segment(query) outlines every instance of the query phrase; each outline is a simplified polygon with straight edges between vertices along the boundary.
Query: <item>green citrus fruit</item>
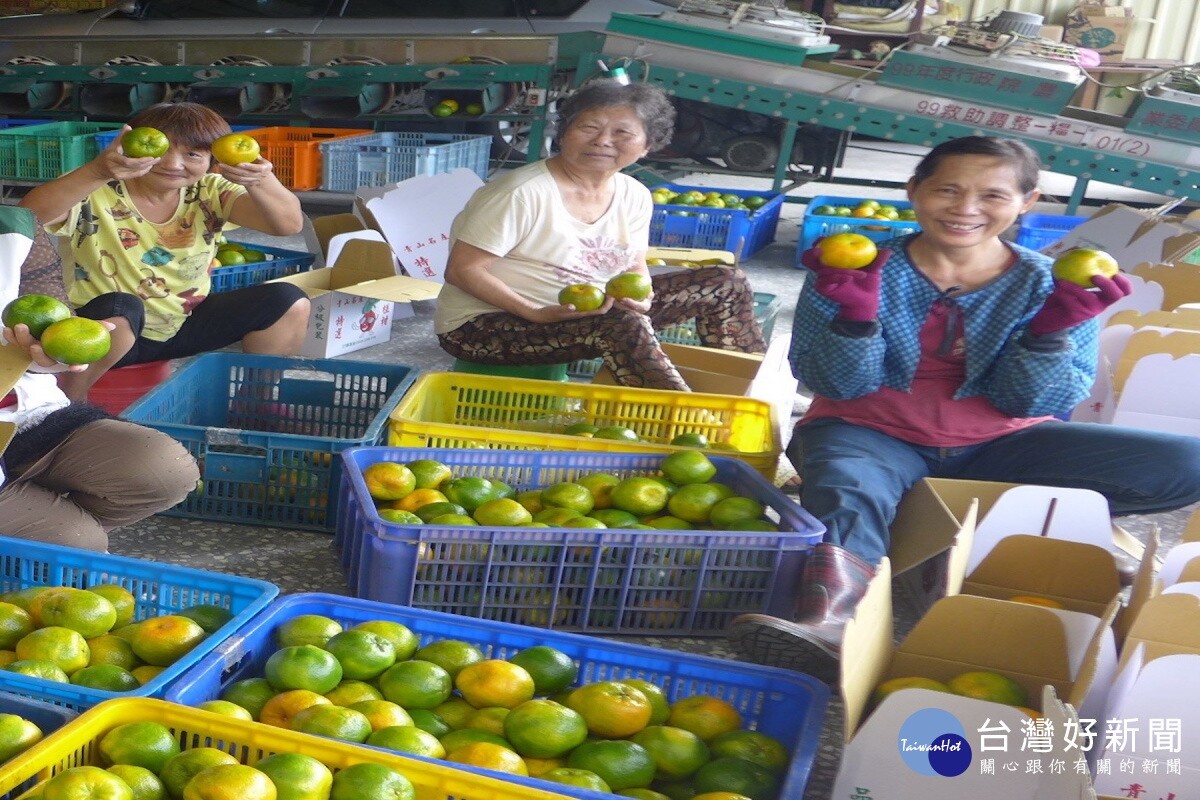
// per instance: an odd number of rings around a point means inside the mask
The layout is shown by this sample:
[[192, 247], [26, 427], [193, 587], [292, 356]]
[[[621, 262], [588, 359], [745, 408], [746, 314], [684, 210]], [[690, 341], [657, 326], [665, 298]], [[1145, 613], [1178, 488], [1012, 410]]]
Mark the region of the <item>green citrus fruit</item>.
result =
[[111, 346], [111, 337], [108, 329], [98, 321], [80, 317], [71, 317], [51, 324], [43, 332], [39, 342], [46, 355], [61, 363], [71, 365], [91, 364], [107, 356]]
[[54, 323], [70, 318], [72, 314], [70, 307], [53, 297], [36, 294], [20, 296], [6, 305], [0, 317], [5, 327], [12, 328], [19, 324], [25, 324], [35, 339], [40, 339], [45, 329]]

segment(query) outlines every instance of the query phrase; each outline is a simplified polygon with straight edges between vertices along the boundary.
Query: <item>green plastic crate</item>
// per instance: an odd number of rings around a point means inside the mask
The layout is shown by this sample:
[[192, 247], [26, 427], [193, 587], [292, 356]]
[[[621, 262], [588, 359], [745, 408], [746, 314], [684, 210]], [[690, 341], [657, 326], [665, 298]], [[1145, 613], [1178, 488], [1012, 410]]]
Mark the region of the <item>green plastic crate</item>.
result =
[[22, 126], [0, 131], [0, 179], [45, 181], [54, 179], [83, 165], [94, 158], [98, 152], [95, 133], [121, 129], [122, 123], [53, 122], [48, 124]]

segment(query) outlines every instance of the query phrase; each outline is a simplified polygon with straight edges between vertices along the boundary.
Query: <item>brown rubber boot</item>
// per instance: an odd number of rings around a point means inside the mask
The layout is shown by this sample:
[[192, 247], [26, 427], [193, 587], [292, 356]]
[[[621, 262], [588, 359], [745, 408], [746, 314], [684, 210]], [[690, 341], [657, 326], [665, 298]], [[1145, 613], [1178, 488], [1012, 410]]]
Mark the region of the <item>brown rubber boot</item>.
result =
[[762, 614], [742, 615], [734, 619], [727, 634], [739, 652], [746, 658], [757, 663], [805, 672], [829, 684], [838, 681], [840, 650], [845, 623], [852, 615], [857, 604], [864, 594], [875, 569], [847, 550], [831, 544], [823, 543], [814, 547], [803, 567], [800, 593], [793, 622]]

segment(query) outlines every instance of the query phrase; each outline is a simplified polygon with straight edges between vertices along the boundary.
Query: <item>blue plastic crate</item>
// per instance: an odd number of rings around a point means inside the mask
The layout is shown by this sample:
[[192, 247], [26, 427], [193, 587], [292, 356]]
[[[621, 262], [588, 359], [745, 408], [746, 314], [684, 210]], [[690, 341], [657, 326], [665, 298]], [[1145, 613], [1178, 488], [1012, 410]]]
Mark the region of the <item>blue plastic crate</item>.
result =
[[161, 431], [180, 441], [201, 465], [202, 485], [166, 515], [324, 531], [333, 529], [341, 463], [336, 454], [349, 447], [385, 442], [388, 417], [417, 376], [417, 369], [398, 364], [216, 352], [200, 355], [123, 412], [123, 418]]
[[[12, 714], [17, 715], [33, 723], [41, 730], [43, 737], [47, 737], [73, 720], [78, 716], [76, 712], [65, 707], [0, 691], [0, 714]], [[30, 779], [5, 796], [16, 797], [36, 784], [36, 779]]]
[[1059, 241], [1069, 232], [1089, 218], [1085, 216], [1071, 216], [1047, 214], [1025, 214], [1020, 218], [1016, 243], [1035, 250], [1039, 250]]
[[249, 620], [278, 595], [278, 586], [264, 581], [168, 564], [0, 536], [0, 593], [38, 586], [66, 586], [83, 589], [99, 584], [116, 583], [130, 591], [136, 599], [134, 621], [177, 612], [195, 605], [212, 604], [227, 608], [234, 617], [199, 643], [193, 650], [139, 688], [125, 692], [113, 692], [41, 679], [0, 669], [0, 690], [80, 711], [109, 699], [133, 697], [162, 697], [168, 685], [247, 624]]
[[757, 612], [790, 615], [804, 558], [825, 532], [823, 524], [738, 458], [711, 455], [719, 481], [763, 504], [780, 529], [776, 532], [732, 532], [708, 530], [647, 530], [410, 525], [386, 522], [379, 517], [361, 474], [366, 467], [382, 461], [405, 462], [422, 458], [444, 461], [458, 476], [480, 476], [504, 481], [518, 490], [549, 485], [592, 472], [609, 472], [621, 477], [658, 474], [664, 454], [369, 447], [344, 451], [335, 542], [355, 595], [378, 601], [552, 629], [623, 634], [723, 636], [730, 621], [740, 613]]
[[[244, 629], [237, 641], [206, 659], [173, 685], [167, 699], [180, 704], [195, 705], [218, 697], [232, 682], [261, 675], [266, 660], [277, 648], [274, 634], [282, 623], [306, 613], [329, 616], [347, 627], [375, 619], [401, 623], [417, 634], [422, 644], [439, 639], [458, 639], [477, 645], [487, 658], [506, 659], [529, 646], [546, 645], [559, 649], [578, 662], [580, 683], [639, 677], [663, 688], [670, 702], [695, 695], [715, 696], [734, 705], [743, 717], [743, 726], [775, 737], [791, 750], [791, 760], [776, 797], [790, 800], [802, 797], [817, 750], [830, 690], [824, 684], [802, 673], [579, 635], [401, 607], [365, 600], [316, 593], [282, 596]], [[588, 800], [610, 800], [614, 796], [507, 774], [502, 777], [515, 783]], [[497, 773], [455, 764], [456, 768], [493, 776]]]
[[[822, 206], [845, 206], [853, 208], [867, 198], [828, 196], [817, 196], [808, 201], [796, 250], [795, 263], [796, 268], [803, 268], [799, 258], [805, 251], [813, 246], [820, 237], [847, 232], [858, 233], [878, 242], [898, 236], [919, 232], [921, 226], [914, 220], [880, 220], [838, 216], [817, 215], [813, 211]], [[899, 210], [912, 209], [910, 201], [883, 201]]]
[[246, 248], [262, 252], [266, 257], [265, 261], [218, 267], [212, 270], [210, 275], [212, 283], [211, 293], [219, 293], [256, 285], [271, 280], [307, 271], [313, 266], [316, 256], [311, 253], [272, 247], [249, 243], [242, 243]]
[[785, 196], [778, 192], [725, 189], [667, 184], [659, 185], [677, 193], [695, 190], [703, 192], [712, 191], [744, 197], [757, 196], [768, 198], [767, 202], [755, 211], [681, 205], [655, 204], [650, 229], [650, 244], [654, 246], [711, 249], [730, 251], [742, 259], [747, 258], [774, 240]]
[[54, 122], [54, 120], [46, 119], [5, 118], [0, 119], [0, 129], [6, 129], [18, 127], [26, 125], [47, 124]]
[[353, 192], [360, 187], [388, 185], [420, 175], [436, 175], [460, 168], [472, 169], [483, 181], [487, 179], [489, 158], [492, 139], [486, 135], [414, 132], [384, 132], [370, 135], [350, 137], [320, 144], [322, 155], [322, 189], [328, 191]]
[[[775, 294], [755, 292], [754, 297], [754, 313], [762, 329], [764, 337], [768, 342], [771, 340], [774, 324], [781, 306], [781, 301]], [[702, 344], [696, 332], [695, 320], [691, 319], [679, 325], [674, 325], [657, 332], [658, 339], [663, 342], [690, 345], [698, 345]], [[578, 360], [567, 365], [567, 374], [571, 377], [589, 380], [598, 372], [603, 362], [600, 358]]]

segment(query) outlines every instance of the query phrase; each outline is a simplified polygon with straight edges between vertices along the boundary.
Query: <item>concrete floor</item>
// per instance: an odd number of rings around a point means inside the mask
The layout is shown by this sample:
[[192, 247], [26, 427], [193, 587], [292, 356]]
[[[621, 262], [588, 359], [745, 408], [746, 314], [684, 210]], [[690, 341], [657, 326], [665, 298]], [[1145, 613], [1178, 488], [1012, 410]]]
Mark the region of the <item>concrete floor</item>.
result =
[[[279, 585], [283, 593], [318, 591], [351, 594], [328, 534], [163, 516], [158, 516], [112, 533], [111, 552], [269, 580]], [[786, 203], [774, 242], [741, 263], [755, 291], [775, 294], [782, 301], [773, 336], [788, 337], [802, 274], [793, 267], [804, 208], [800, 203]], [[432, 333], [432, 304], [417, 304], [415, 317], [395, 322], [391, 342], [351, 354], [343, 358], [406, 364], [420, 370], [448, 370], [452, 360], [438, 347]], [[839, 177], [904, 181], [917, 161], [921, 148], [868, 141], [853, 148]], [[821, 733], [821, 744], [803, 800], [824, 800], [829, 797], [840, 757], [841, 727], [840, 701], [834, 698]], [[1176, 541], [1192, 508], [1177, 512], [1122, 520], [1122, 524], [1143, 540], [1156, 528], [1167, 543]], [[688, 637], [637, 637], [636, 642], [723, 658], [736, 658], [723, 639]], [[790, 193], [802, 198], [824, 195], [902, 199], [902, 190], [831, 184], [807, 184]], [[768, 189], [770, 183], [761, 179], [695, 174], [672, 182], [713, 187]], [[302, 196], [311, 217], [349, 210], [349, 197], [309, 193]], [[1088, 197], [1156, 204], [1161, 198], [1120, 188], [1094, 184]], [[1061, 201], [1070, 193], [1070, 177], [1047, 175], [1042, 187]], [[262, 243], [301, 250], [300, 240], [267, 238]], [[1037, 208], [1044, 213], [1060, 213], [1063, 207], [1052, 199]], [[913, 620], [897, 619], [897, 632], [902, 635]], [[247, 233], [238, 240], [260, 241]], [[803, 408], [805, 397], [797, 397], [797, 409]]]

